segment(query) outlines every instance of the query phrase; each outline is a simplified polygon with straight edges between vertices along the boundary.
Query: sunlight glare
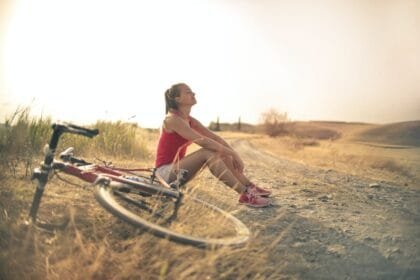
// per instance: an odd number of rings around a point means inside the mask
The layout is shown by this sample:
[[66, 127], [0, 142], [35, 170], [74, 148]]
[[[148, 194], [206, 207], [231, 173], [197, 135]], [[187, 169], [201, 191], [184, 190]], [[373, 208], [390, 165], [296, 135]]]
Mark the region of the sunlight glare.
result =
[[[5, 52], [7, 73], [7, 77], [15, 103], [29, 103], [32, 99], [38, 110], [65, 119], [86, 122], [94, 121], [99, 118], [123, 119], [134, 114], [139, 115], [139, 124], [157, 125], [163, 113], [163, 92], [170, 84], [180, 81], [191, 81], [200, 88], [207, 88], [209, 92], [220, 89], [222, 85], [227, 92], [234, 92], [238, 90], [230, 81], [238, 78], [235, 69], [242, 52], [234, 49], [234, 41], [243, 38], [240, 19], [210, 2], [197, 3], [193, 1], [172, 2], [158, 1], [148, 3], [124, 1], [117, 6], [109, 2], [81, 1], [74, 1], [65, 5], [61, 2], [44, 0], [36, 2], [20, 1], [14, 7], [14, 14], [8, 34]], [[78, 114], [59, 109], [63, 106], [77, 108]], [[202, 95], [202, 101], [206, 103], [213, 100]], [[219, 15], [214, 22], [214, 14]]]

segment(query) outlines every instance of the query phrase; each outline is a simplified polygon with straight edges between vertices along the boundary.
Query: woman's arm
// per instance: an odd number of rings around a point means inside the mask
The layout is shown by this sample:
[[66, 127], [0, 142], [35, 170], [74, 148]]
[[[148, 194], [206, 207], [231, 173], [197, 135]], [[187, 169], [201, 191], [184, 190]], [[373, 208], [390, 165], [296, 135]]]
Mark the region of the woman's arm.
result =
[[235, 158], [237, 155], [236, 153], [224, 140], [213, 133], [209, 133], [199, 127], [203, 127], [197, 120], [193, 119], [193, 124], [194, 130], [189, 126], [186, 121], [179, 117], [175, 116], [168, 116], [165, 122], [165, 126], [167, 130], [173, 131], [177, 133], [184, 138], [193, 142], [202, 147], [222, 154], [231, 156]]
[[222, 145], [231, 151], [229, 154], [232, 158], [234, 167], [239, 171], [242, 172], [244, 168], [244, 164], [242, 160], [233, 148], [221, 137], [213, 132], [203, 125], [196, 119], [191, 117], [192, 125], [195, 131], [196, 131], [200, 134]]
[[206, 127], [203, 125], [196, 119], [191, 117], [191, 119], [193, 123], [193, 128], [201, 134], [219, 143], [232, 149], [228, 143], [221, 137], [214, 133]]

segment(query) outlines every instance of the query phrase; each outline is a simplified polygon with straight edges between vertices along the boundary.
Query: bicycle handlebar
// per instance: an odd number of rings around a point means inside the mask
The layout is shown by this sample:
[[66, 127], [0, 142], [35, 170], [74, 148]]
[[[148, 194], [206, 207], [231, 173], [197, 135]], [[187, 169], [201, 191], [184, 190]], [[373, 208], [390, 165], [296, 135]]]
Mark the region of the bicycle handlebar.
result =
[[[60, 137], [63, 133], [69, 133], [76, 134], [84, 136], [91, 138], [99, 134], [99, 130], [97, 129], [89, 129], [78, 126], [72, 124], [60, 123], [56, 123], [52, 125], [53, 130], [53, 134], [50, 139], [49, 148], [51, 151], [55, 151], [56, 148]], [[53, 158], [53, 153], [47, 155], [45, 160], [44, 163], [48, 165], [52, 164]]]
[[61, 124], [53, 124], [53, 129], [56, 131], [60, 131], [60, 133], [66, 132], [74, 134], [77, 134], [91, 138], [99, 134], [99, 130], [97, 129], [90, 129], [75, 125], [71, 124], [65, 124], [59, 123]]

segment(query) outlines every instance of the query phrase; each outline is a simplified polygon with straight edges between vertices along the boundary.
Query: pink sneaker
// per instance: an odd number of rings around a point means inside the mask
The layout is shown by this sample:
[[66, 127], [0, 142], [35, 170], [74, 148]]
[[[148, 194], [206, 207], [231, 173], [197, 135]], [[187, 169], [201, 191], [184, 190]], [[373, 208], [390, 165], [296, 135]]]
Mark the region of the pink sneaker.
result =
[[249, 191], [257, 196], [263, 197], [267, 197], [271, 195], [272, 193], [271, 191], [261, 188], [257, 186], [253, 183], [252, 183], [247, 186], [247, 187]]
[[269, 199], [258, 196], [251, 192], [247, 192], [242, 193], [239, 198], [239, 203], [251, 207], [259, 208], [269, 206], [271, 203]]

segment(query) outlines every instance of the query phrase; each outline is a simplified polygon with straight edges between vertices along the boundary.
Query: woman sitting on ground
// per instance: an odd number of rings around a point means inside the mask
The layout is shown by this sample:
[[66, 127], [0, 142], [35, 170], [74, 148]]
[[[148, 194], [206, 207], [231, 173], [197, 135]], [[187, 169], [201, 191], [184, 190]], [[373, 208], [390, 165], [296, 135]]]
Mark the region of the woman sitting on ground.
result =
[[[264, 207], [270, 205], [270, 200], [267, 198], [272, 192], [258, 187], [253, 183], [243, 174], [244, 166], [243, 162], [239, 156], [228, 143], [205, 127], [197, 120], [190, 116], [191, 107], [196, 104], [195, 94], [185, 83], [180, 83], [172, 86], [165, 92], [166, 112], [166, 116], [163, 123], [157, 149], [157, 155], [155, 165], [158, 174], [168, 183], [176, 180], [178, 172], [182, 170], [187, 170], [186, 181], [190, 180], [206, 165], [213, 175], [230, 187], [239, 193], [239, 203], [252, 207]], [[187, 146], [193, 142], [202, 148], [186, 156], [185, 157]]]

